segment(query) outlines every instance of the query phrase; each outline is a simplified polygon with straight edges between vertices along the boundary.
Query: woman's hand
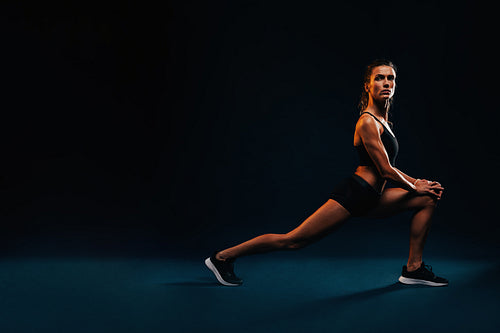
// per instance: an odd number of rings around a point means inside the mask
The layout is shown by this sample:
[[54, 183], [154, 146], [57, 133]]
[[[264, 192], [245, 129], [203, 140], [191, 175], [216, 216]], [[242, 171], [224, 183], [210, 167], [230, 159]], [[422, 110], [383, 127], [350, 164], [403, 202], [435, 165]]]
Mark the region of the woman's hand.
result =
[[429, 195], [437, 199], [438, 200], [440, 200], [444, 189], [439, 182], [435, 181], [430, 181], [423, 179], [417, 179], [416, 183], [415, 181], [416, 193], [419, 195]]

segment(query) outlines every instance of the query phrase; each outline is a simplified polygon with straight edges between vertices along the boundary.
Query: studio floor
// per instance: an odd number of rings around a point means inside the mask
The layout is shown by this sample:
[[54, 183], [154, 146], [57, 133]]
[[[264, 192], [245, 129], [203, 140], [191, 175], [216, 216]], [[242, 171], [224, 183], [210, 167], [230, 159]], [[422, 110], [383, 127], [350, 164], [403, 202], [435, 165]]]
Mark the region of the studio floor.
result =
[[[71, 253], [41, 253], [37, 255], [30, 251], [2, 258], [0, 266], [0, 321], [3, 332], [283, 332], [496, 332], [500, 321], [498, 316], [500, 288], [497, 282], [500, 271], [499, 261], [492, 249], [478, 248], [466, 256], [432, 247], [427, 259], [436, 273], [449, 279], [451, 283], [446, 287], [404, 286], [397, 282], [404, 260], [404, 253], [398, 257], [379, 252], [341, 254], [338, 247], [328, 252], [331, 243], [324, 242], [320, 245], [298, 251], [283, 252], [245, 257], [236, 261], [236, 273], [244, 279], [242, 287], [226, 287], [219, 285], [211, 273], [204, 265], [205, 253], [200, 252], [127, 255], [87, 255]], [[460, 242], [442, 238], [439, 244], [448, 248], [458, 248]], [[338, 244], [348, 244], [348, 237], [335, 237]]]

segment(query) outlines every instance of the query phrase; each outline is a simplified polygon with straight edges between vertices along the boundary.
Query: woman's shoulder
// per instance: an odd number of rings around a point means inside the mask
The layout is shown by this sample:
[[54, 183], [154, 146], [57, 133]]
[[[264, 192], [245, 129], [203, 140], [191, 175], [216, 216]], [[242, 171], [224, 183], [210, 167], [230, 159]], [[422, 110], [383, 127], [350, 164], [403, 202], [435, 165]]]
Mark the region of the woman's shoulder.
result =
[[375, 118], [368, 113], [362, 113], [359, 117], [357, 123], [357, 127], [360, 126], [368, 126], [373, 127], [373, 126], [378, 124], [378, 123]]
[[378, 132], [380, 135], [380, 131], [383, 130], [382, 124], [379, 123], [374, 117], [367, 113], [365, 113], [360, 115], [356, 124], [356, 131], [367, 132]]

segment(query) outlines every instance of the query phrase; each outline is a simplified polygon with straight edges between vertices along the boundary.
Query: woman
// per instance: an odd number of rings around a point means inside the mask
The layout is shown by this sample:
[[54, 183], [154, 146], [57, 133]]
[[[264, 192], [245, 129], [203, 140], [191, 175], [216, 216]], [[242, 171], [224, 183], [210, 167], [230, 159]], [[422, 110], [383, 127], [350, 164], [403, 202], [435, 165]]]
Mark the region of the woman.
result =
[[[364, 78], [364, 82], [360, 105], [361, 111], [354, 133], [354, 145], [359, 154], [360, 162], [354, 174], [337, 185], [327, 201], [322, 206], [295, 229], [285, 234], [265, 234], [224, 250], [215, 252], [204, 261], [208, 268], [213, 272], [220, 283], [227, 286], [239, 286], [243, 281], [234, 274], [234, 260], [239, 257], [278, 250], [286, 250], [299, 249], [327, 235], [352, 216], [385, 217], [407, 210], [415, 211], [411, 219], [410, 236], [410, 248], [408, 262], [403, 268], [399, 281], [405, 284], [421, 284], [433, 286], [444, 286], [448, 284], [447, 280], [432, 273], [432, 268], [422, 262], [422, 253], [435, 207], [444, 189], [438, 182], [412, 178], [395, 167], [395, 161], [398, 150], [398, 143], [388, 123], [388, 112], [392, 102], [396, 84], [396, 68], [389, 60], [376, 60], [367, 67]], [[388, 179], [400, 186], [396, 188], [385, 188]]]

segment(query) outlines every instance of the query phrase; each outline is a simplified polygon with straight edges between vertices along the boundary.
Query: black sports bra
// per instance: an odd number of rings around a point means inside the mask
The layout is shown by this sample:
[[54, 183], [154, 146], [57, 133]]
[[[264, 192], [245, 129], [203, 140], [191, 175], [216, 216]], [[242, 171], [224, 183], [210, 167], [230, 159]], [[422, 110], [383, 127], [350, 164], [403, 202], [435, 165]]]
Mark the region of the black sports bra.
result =
[[[390, 164], [395, 167], [395, 162], [397, 154], [398, 154], [399, 146], [398, 142], [395, 136], [393, 136], [385, 126], [379, 119], [369, 112], [362, 112], [361, 115], [365, 113], [369, 114], [376, 120], [384, 126], [384, 130], [381, 135], [381, 139], [383, 143], [389, 158]], [[359, 155], [360, 166], [375, 166], [364, 145], [362, 144], [355, 147]]]

